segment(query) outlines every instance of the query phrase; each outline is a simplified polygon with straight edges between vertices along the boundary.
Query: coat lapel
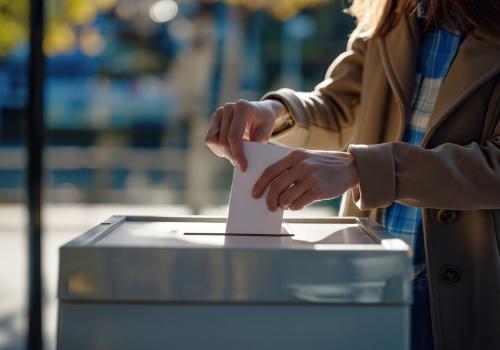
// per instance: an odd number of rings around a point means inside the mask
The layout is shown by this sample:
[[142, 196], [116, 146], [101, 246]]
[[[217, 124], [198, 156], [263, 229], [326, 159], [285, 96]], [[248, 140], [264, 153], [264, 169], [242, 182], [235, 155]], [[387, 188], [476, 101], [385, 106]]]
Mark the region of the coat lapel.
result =
[[396, 27], [387, 34], [379, 39], [379, 47], [382, 60], [382, 64], [386, 73], [389, 83], [394, 94], [400, 105], [402, 116], [404, 118], [411, 101], [414, 85], [414, 80], [418, 59], [418, 55], [420, 40], [419, 36], [418, 20], [416, 14], [403, 17]]
[[445, 79], [440, 89], [429, 124], [424, 144], [426, 143], [432, 134], [446, 119], [460, 103], [491, 78], [500, 73], [500, 41], [486, 32], [477, 31], [474, 33], [470, 34], [464, 39]]

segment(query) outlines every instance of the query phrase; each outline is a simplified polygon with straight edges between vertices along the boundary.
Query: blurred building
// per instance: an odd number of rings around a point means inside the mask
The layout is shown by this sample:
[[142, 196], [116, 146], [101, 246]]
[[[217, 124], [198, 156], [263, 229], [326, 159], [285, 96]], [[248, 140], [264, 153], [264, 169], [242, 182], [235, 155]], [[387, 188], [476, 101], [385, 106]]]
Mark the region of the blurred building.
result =
[[[231, 165], [207, 151], [203, 141], [210, 114], [219, 105], [242, 98], [259, 99], [266, 91], [284, 86], [299, 89], [310, 89], [321, 80], [333, 59], [344, 50], [347, 38], [354, 25], [353, 20], [343, 13], [343, 1], [325, 0], [295, 1], [236, 0], [226, 1], [173, 0], [47, 0], [47, 15], [44, 48], [47, 57], [45, 92], [46, 123], [45, 174], [45, 200], [43, 250], [45, 293], [47, 348], [54, 348], [55, 316], [55, 288], [58, 245], [112, 214], [176, 215], [192, 213], [221, 214], [219, 207], [227, 203], [232, 173]], [[0, 283], [0, 350], [23, 349], [27, 256], [25, 236], [26, 214], [23, 208], [26, 163], [24, 127], [27, 100], [28, 26], [28, 0], [7, 0], [0, 8], [0, 275], [5, 283]], [[332, 215], [333, 202], [320, 210], [323, 215]]]
[[[255, 11], [246, 7], [230, 7], [218, 2], [204, 3], [197, 1], [171, 1], [99, 0], [93, 13], [83, 5], [71, 11], [63, 7], [75, 1], [48, 2], [49, 11], [69, 18], [53, 25], [49, 16], [47, 44], [46, 121], [48, 127], [47, 170], [48, 200], [58, 202], [124, 202], [189, 203], [196, 211], [201, 206], [225, 202], [232, 169], [206, 152], [202, 140], [209, 116], [218, 105], [241, 98], [258, 99], [265, 91], [282, 86], [310, 89], [319, 81], [332, 60], [344, 48], [347, 35], [352, 29], [352, 20], [342, 13], [341, 4], [333, 1], [307, 10], [286, 21], [281, 21], [262, 9]], [[22, 121], [26, 97], [26, 42], [20, 38], [18, 43], [0, 53], [0, 126], [0, 202], [21, 201], [23, 183]], [[196, 168], [206, 169], [204, 176], [199, 176]]]

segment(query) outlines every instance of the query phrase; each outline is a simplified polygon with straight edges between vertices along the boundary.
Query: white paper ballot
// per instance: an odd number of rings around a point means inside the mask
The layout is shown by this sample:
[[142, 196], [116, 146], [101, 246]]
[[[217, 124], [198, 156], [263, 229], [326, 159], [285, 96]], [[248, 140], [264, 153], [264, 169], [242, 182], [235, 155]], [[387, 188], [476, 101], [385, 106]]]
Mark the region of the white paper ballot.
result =
[[274, 212], [269, 211], [266, 204], [267, 190], [265, 194], [258, 199], [254, 199], [251, 194], [253, 187], [266, 168], [281, 159], [289, 153], [292, 149], [269, 144], [262, 144], [246, 141], [243, 142], [244, 152], [248, 162], [247, 170], [243, 172], [236, 166], [234, 170], [230, 199], [228, 219], [226, 227], [226, 233], [241, 234], [280, 234], [283, 217], [283, 210], [278, 209]]

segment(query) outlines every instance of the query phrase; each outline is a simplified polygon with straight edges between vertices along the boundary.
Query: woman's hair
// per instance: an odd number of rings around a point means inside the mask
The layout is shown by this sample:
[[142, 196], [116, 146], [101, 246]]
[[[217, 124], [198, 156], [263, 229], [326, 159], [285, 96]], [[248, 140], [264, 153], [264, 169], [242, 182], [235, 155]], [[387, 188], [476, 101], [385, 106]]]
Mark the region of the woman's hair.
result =
[[[500, 0], [427, 0], [427, 14], [425, 27], [425, 31], [437, 26], [463, 32], [469, 32], [479, 26], [500, 35]], [[383, 36], [394, 27], [404, 14], [415, 10], [420, 0], [352, 0], [352, 4], [347, 11], [356, 17], [360, 34], [365, 37], [369, 37], [378, 35]], [[461, 20], [456, 20], [457, 15]]]

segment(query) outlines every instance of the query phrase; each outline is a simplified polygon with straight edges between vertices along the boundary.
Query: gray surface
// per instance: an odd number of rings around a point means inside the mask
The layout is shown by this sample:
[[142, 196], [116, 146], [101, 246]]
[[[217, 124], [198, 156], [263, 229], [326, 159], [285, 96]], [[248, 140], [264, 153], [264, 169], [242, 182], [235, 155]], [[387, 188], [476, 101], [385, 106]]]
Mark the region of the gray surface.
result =
[[[59, 350], [100, 349], [270, 349], [407, 350], [409, 341], [410, 261], [408, 246], [368, 220], [346, 219], [287, 219], [284, 230], [294, 237], [252, 237], [205, 235], [223, 232], [224, 220], [220, 218], [184, 217], [180, 218], [113, 217], [61, 248], [60, 257], [58, 345]], [[185, 236], [186, 232], [204, 234]]]
[[95, 241], [92, 245], [98, 247], [171, 247], [175, 248], [199, 246], [218, 246], [226, 248], [250, 246], [291, 249], [291, 248], [314, 249], [317, 245], [338, 244], [375, 244], [377, 243], [364, 232], [360, 230], [357, 224], [307, 224], [293, 223], [283, 225], [281, 232], [284, 237], [256, 235], [248, 236], [224, 235], [225, 227], [224, 222], [151, 222], [147, 223], [134, 221], [125, 221], [111, 233]]
[[402, 241], [392, 238], [371, 222], [352, 219], [296, 219], [287, 221], [287, 227], [294, 237], [236, 237], [214, 236], [184, 236], [185, 232], [219, 233], [224, 224], [224, 219], [195, 217], [173, 218], [114, 217], [61, 248], [59, 299], [64, 301], [205, 302], [277, 302], [300, 303], [375, 303], [398, 304], [410, 302], [410, 265], [408, 248]]
[[115, 349], [126, 350], [169, 349], [184, 350], [205, 349], [274, 350], [278, 349], [295, 350], [313, 349], [358, 350], [408, 350], [409, 309], [396, 306], [345, 305], [341, 306], [269, 305], [219, 305], [111, 304], [61, 304], [58, 349], [63, 350], [104, 350]]

